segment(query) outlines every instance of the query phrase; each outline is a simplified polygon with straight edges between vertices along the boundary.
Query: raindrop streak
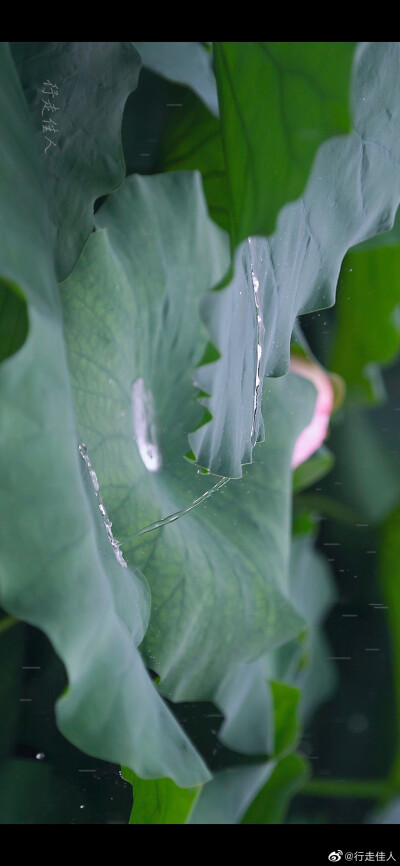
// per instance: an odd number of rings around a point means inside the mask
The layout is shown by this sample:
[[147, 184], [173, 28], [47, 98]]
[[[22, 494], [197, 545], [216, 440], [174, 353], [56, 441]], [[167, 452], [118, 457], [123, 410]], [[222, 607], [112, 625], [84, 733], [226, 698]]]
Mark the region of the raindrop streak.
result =
[[130, 541], [141, 535], [159, 528], [173, 522], [185, 514], [189, 512], [198, 505], [205, 501], [209, 497], [228, 483], [231, 479], [227, 477], [224, 477], [211, 488], [198, 498], [188, 507], [180, 511], [174, 513], [145, 527], [133, 535], [121, 542], [121, 545]]
[[127, 566], [121, 551], [119, 542], [114, 537], [112, 531], [112, 523], [107, 514], [99, 487], [97, 476], [91, 465], [86, 445], [83, 443], [79, 445], [79, 451], [86, 465], [96, 494], [98, 501], [100, 513], [101, 513], [110, 543], [113, 549], [116, 559], [121, 566], [126, 568]]
[[152, 396], [151, 392], [146, 391], [143, 378], [137, 378], [132, 385], [132, 419], [134, 432], [140, 455], [145, 466], [151, 473], [157, 471], [161, 468], [162, 462], [161, 453], [158, 447], [156, 435], [156, 430], [154, 422], [154, 409]]

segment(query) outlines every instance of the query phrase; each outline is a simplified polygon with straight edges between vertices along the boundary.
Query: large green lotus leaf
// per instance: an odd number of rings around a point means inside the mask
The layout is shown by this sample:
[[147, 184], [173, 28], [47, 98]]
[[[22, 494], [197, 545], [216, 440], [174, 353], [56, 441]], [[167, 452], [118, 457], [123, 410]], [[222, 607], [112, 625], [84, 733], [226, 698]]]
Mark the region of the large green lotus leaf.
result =
[[59, 280], [64, 279], [71, 271], [93, 227], [93, 205], [97, 198], [112, 191], [121, 183], [125, 175], [120, 133], [124, 106], [129, 93], [136, 88], [140, 69], [140, 57], [131, 42], [15, 42], [10, 45], [28, 104], [45, 175], [47, 198], [54, 235], [56, 272]]
[[233, 240], [235, 244], [251, 234], [269, 235], [274, 229], [276, 218], [281, 207], [302, 193], [313, 158], [319, 145], [328, 137], [349, 131], [349, 82], [355, 42], [215, 42], [214, 46], [215, 62], [221, 117], [221, 126], [229, 183]]
[[217, 735], [222, 743], [231, 749], [246, 755], [262, 755], [279, 756], [294, 744], [298, 735], [297, 707], [299, 699], [299, 690], [289, 684], [267, 679], [265, 665], [261, 658], [251, 663], [238, 665], [231, 670], [218, 690], [216, 702], [224, 714], [224, 721]]
[[[217, 702], [227, 717], [218, 735], [229, 746], [245, 753], [267, 752], [271, 755], [271, 704], [275, 707], [275, 725], [284, 707], [284, 701], [273, 692], [283, 688], [285, 700], [295, 702], [295, 696], [300, 689], [299, 713], [302, 719], [308, 718], [315, 707], [330, 695], [336, 682], [335, 673], [329, 658], [329, 648], [321, 629], [323, 620], [334, 599], [333, 586], [328, 563], [314, 548], [314, 533], [307, 533], [293, 536], [290, 557], [290, 582], [289, 597], [293, 605], [303, 617], [307, 626], [303, 634], [281, 646], [249, 665], [242, 665], [236, 684], [232, 676], [221, 687]], [[287, 715], [294, 725], [289, 745], [296, 740], [295, 706]], [[281, 726], [281, 738], [289, 733], [291, 724], [287, 723], [285, 727]], [[238, 696], [242, 696], [240, 711], [237, 707]], [[275, 744], [275, 751], [284, 751]], [[236, 697], [236, 711], [232, 713], [231, 706], [235, 707]], [[274, 698], [271, 702], [271, 687]]]
[[[188, 824], [206, 823], [211, 824], [235, 824], [240, 822], [250, 804], [273, 775], [282, 757], [293, 750], [297, 743], [299, 735], [299, 723], [297, 713], [299, 691], [289, 685], [278, 682], [268, 683], [272, 703], [265, 714], [261, 713], [260, 722], [264, 722], [266, 733], [263, 740], [271, 756], [267, 760], [236, 767], [230, 767], [217, 773], [201, 790], [187, 819]], [[231, 702], [225, 701], [228, 714], [224, 725], [219, 733], [224, 741], [236, 741], [247, 754], [250, 750], [245, 736], [246, 714], [251, 722], [251, 708], [259, 715], [261, 707], [254, 705], [254, 688], [245, 695], [237, 682], [231, 680]], [[255, 685], [255, 681], [250, 670], [250, 675], [246, 677]], [[252, 738], [251, 723], [249, 733]]]
[[300, 694], [298, 689], [285, 683], [277, 681], [272, 681], [271, 686], [274, 704], [274, 755], [279, 757], [290, 752], [297, 743], [300, 735], [300, 727], [297, 713]]
[[[270, 760], [219, 771], [201, 790], [193, 790], [191, 797], [169, 782], [142, 782], [129, 773], [125, 776], [133, 785], [136, 798], [131, 817], [131, 823], [146, 823], [153, 814], [155, 823], [169, 822], [169, 815], [179, 816], [179, 823], [217, 823], [213, 816], [218, 814], [218, 823], [237, 823], [249, 803], [257, 796], [244, 819], [244, 823], [281, 823], [290, 799], [307, 779], [309, 771], [304, 759], [290, 753], [297, 744], [300, 731], [298, 709], [303, 717], [310, 715], [311, 710], [327, 697], [332, 686], [332, 670], [326, 658], [329, 654], [327, 647], [320, 644], [318, 631], [323, 617], [332, 599], [332, 586], [324, 559], [313, 550], [313, 537], [309, 534], [293, 538], [290, 573], [293, 598], [308, 621], [308, 644], [305, 651], [301, 644], [283, 647], [268, 657], [248, 664], [235, 665], [220, 686], [215, 700], [225, 717], [217, 737], [227, 746], [249, 756], [270, 755]], [[285, 676], [287, 683], [267, 679], [268, 673]], [[302, 687], [303, 691], [291, 685], [290, 681]]]
[[30, 333], [21, 349], [0, 365], [1, 432], [0, 471], [2, 480], [0, 500], [0, 603], [7, 612], [42, 629], [65, 664], [70, 686], [56, 707], [60, 730], [83, 751], [117, 763], [123, 762], [145, 776], [169, 776], [183, 785], [197, 784], [209, 777], [205, 766], [152, 684], [135, 645], [141, 641], [148, 618], [148, 588], [138, 570], [124, 568], [118, 549], [112, 545], [112, 531], [101, 518], [93, 471], [79, 454], [64, 343], [59, 293], [52, 262], [52, 243], [39, 158], [35, 154], [27, 106], [6, 44], [1, 44], [0, 165], [0, 257], [2, 278], [27, 298]]
[[[202, 319], [218, 352], [204, 358], [196, 371], [194, 380], [200, 391], [200, 401], [206, 408], [207, 414], [196, 430], [190, 434], [189, 440], [196, 462], [216, 474], [239, 478], [242, 474], [242, 463], [251, 463], [253, 445], [264, 438], [264, 427], [261, 409], [262, 381], [260, 377], [261, 351], [264, 338], [264, 321], [273, 321], [269, 317], [265, 319], [258, 304], [258, 288], [252, 262], [258, 242], [250, 238], [236, 253], [236, 268], [228, 286], [207, 293], [202, 297], [200, 307]], [[257, 296], [254, 289], [257, 285]]]
[[329, 564], [323, 555], [315, 549], [315, 533], [297, 534], [292, 539], [290, 566], [290, 593], [294, 603], [312, 628], [318, 627], [335, 598], [334, 584]]
[[[251, 755], [252, 750], [244, 737], [242, 756], [237, 755], [232, 751], [227, 754], [228, 765], [219, 770], [205, 786], [183, 790], [169, 780], [141, 780], [130, 771], [123, 768], [123, 777], [133, 785], [134, 800], [130, 823], [192, 823], [227, 824], [238, 823], [252, 800], [279, 763], [280, 756], [295, 747], [299, 731], [297, 713], [299, 694], [298, 690], [276, 681], [269, 684], [270, 703], [267, 709], [254, 704], [254, 689], [244, 692], [240, 684], [239, 678], [234, 675], [220, 692], [220, 697], [224, 702], [225, 723], [218, 733], [218, 737], [234, 745], [235, 734], [241, 727], [244, 710], [251, 722], [251, 714], [246, 706], [249, 695], [253, 711], [261, 717], [260, 722], [268, 732], [269, 742], [266, 749], [266, 738], [254, 740], [251, 723], [248, 732], [257, 756], [252, 759], [244, 758], [243, 751]], [[249, 682], [256, 683], [251, 674], [252, 665], [247, 665], [251, 673], [246, 675]], [[234, 767], [231, 760], [241, 758], [240, 763]], [[245, 676], [244, 665], [240, 665], [240, 676]], [[266, 756], [261, 760], [262, 753], [268, 751], [270, 758]]]
[[230, 825], [239, 823], [242, 817], [259, 791], [273, 772], [275, 762], [271, 760], [267, 762], [240, 767], [231, 767], [218, 773], [208, 784], [203, 787], [187, 820], [187, 824], [223, 824]]
[[141, 779], [128, 769], [122, 768], [123, 778], [133, 786], [134, 804], [129, 824], [185, 824], [189, 815], [200, 792], [200, 787], [182, 789], [169, 779], [147, 780]]
[[395, 217], [393, 225], [391, 229], [364, 241], [356, 245], [353, 251], [357, 252], [359, 251], [375, 249], [383, 247], [389, 247], [398, 246], [400, 242], [400, 211], [398, 210]]
[[[284, 756], [296, 746], [299, 736], [298, 704], [300, 695], [298, 689], [284, 683], [266, 681], [265, 674], [257, 661], [246, 665], [234, 665], [218, 692], [217, 701], [225, 717], [210, 755], [210, 745], [203, 750], [209, 764], [216, 763], [213, 778], [203, 786], [184, 791], [169, 780], [142, 780], [126, 768], [122, 768], [124, 778], [132, 784], [134, 799], [130, 823], [216, 823], [227, 824], [238, 823], [249, 805]], [[203, 716], [205, 704], [191, 705], [197, 715], [197, 725], [207, 719]], [[221, 743], [229, 747], [220, 752]], [[219, 759], [213, 758], [218, 749]], [[257, 690], [262, 696], [257, 700]], [[210, 718], [215, 719], [214, 712]]]
[[346, 381], [348, 399], [366, 401], [381, 399], [381, 389], [376, 393], [377, 368], [379, 364], [388, 364], [395, 356], [400, 348], [400, 246], [351, 252], [344, 260], [339, 283], [336, 332], [332, 357], [330, 363], [331, 369], [340, 374]]
[[266, 677], [264, 668], [261, 658], [247, 664], [237, 664], [228, 673], [218, 690], [216, 697], [216, 703], [224, 714], [224, 721], [218, 733], [219, 739], [230, 748], [244, 754], [272, 755], [274, 751], [274, 704], [273, 695], [270, 684]]
[[206, 199], [211, 217], [225, 230], [230, 231], [230, 214], [227, 175], [219, 120], [211, 114], [196, 95], [183, 88], [176, 98], [182, 99], [182, 107], [177, 111], [171, 112], [159, 139], [157, 167], [159, 171], [196, 170], [201, 171]]
[[175, 82], [190, 86], [197, 95], [201, 98], [212, 114], [218, 116], [218, 100], [216, 83], [212, 65], [212, 54], [201, 42], [134, 42], [133, 44], [141, 56], [143, 65], [155, 72]]
[[296, 794], [307, 781], [310, 774], [308, 765], [302, 756], [291, 753], [278, 762], [272, 774], [247, 811], [242, 820], [241, 824], [282, 824], [291, 798]]
[[290, 564], [290, 598], [295, 606], [307, 621], [308, 627], [301, 640], [293, 641], [263, 658], [266, 676], [278, 678], [300, 689], [300, 713], [302, 719], [308, 718], [315, 707], [329, 696], [333, 689], [336, 681], [332, 664], [329, 659], [329, 648], [322, 631], [322, 624], [325, 616], [335, 597], [329, 565], [323, 556], [314, 549], [314, 533], [296, 534], [292, 540]]
[[[300, 730], [297, 709], [304, 719], [323, 700], [327, 698], [333, 686], [332, 670], [327, 659], [328, 651], [323, 643], [319, 632], [321, 621], [332, 599], [332, 588], [325, 561], [314, 549], [311, 535], [295, 536], [292, 543], [290, 575], [292, 600], [308, 621], [307, 644], [293, 641], [247, 667], [247, 672], [241, 667], [241, 685], [236, 685], [236, 696], [244, 698], [226, 720], [219, 733], [220, 738], [239, 749], [252, 752], [247, 745], [261, 743], [254, 736], [255, 722], [258, 722], [258, 737], [262, 731], [262, 721], [264, 721], [264, 742], [275, 760], [266, 781], [242, 819], [242, 823], [282, 823], [290, 800], [308, 778], [309, 770], [304, 758], [291, 753], [298, 741]], [[267, 680], [267, 676], [283, 676], [287, 682]], [[269, 708], [265, 698], [272, 692], [273, 713]], [[213, 779], [203, 787], [204, 793], [214, 785]], [[264, 718], [258, 710], [264, 698]], [[231, 703], [234, 707], [235, 693], [232, 689]], [[225, 708], [230, 708], [225, 700]]]
[[[217, 486], [213, 496], [205, 498], [213, 483], [182, 457], [187, 447], [187, 432], [196, 425], [200, 412], [194, 396], [190, 373], [203, 353], [206, 340], [200, 329], [196, 309], [201, 292], [225, 270], [227, 253], [226, 237], [207, 217], [199, 174], [178, 173], [144, 178], [133, 177], [101, 207], [95, 219], [98, 229], [91, 237], [74, 272], [62, 288], [64, 320], [80, 440], [85, 443], [115, 532], [128, 563], [133, 562], [145, 573], [152, 591], [152, 614], [143, 649], [148, 665], [161, 675], [163, 693], [175, 700], [212, 700], [230, 664], [251, 661], [271, 647], [288, 640], [303, 628], [303, 620], [286, 600], [290, 526], [291, 456], [295, 440], [312, 415], [316, 392], [310, 382], [293, 375], [269, 382], [264, 405], [269, 422], [267, 441], [257, 449], [256, 463], [240, 481]], [[194, 509], [159, 530], [141, 532], [169, 515], [185, 511], [201, 497], [205, 497]]]
[[[229, 747], [245, 754], [274, 754], [284, 752], [284, 747], [278, 744], [278, 739], [282, 742], [284, 736], [289, 736], [289, 747], [295, 742], [298, 729], [296, 718], [296, 706], [300, 688], [300, 712], [303, 719], [309, 717], [313, 709], [331, 693], [336, 681], [332, 664], [329, 660], [329, 649], [321, 631], [322, 621], [334, 598], [333, 586], [327, 561], [314, 549], [314, 533], [295, 535], [292, 540], [290, 559], [290, 600], [304, 618], [307, 628], [304, 634], [249, 664], [237, 665], [227, 676], [221, 685], [216, 698], [216, 703], [224, 713], [225, 719], [218, 735], [220, 740]], [[282, 713], [287, 721], [277, 734]], [[285, 712], [285, 703], [290, 705], [289, 711]]]
[[[220, 360], [198, 367], [195, 379], [201, 389], [212, 396], [201, 398], [213, 419], [199, 428], [190, 440], [198, 464], [216, 473], [236, 477], [241, 474], [241, 463], [250, 461], [252, 445], [262, 437], [261, 392], [264, 376], [282, 376], [289, 368], [290, 342], [297, 315], [333, 305], [342, 261], [347, 250], [364, 239], [391, 227], [400, 197], [400, 119], [399, 104], [400, 82], [400, 47], [398, 43], [362, 43], [357, 51], [352, 95], [354, 130], [350, 135], [328, 139], [318, 150], [307, 186], [301, 199], [285, 206], [280, 213], [275, 234], [271, 238], [250, 237], [236, 249], [233, 265], [234, 276], [226, 288], [207, 293], [201, 304], [202, 317], [221, 356]], [[232, 393], [241, 394], [242, 404], [239, 426], [232, 405]]]
[[[319, 144], [327, 137], [349, 129], [348, 97], [350, 69], [355, 43], [216, 43], [217, 68], [223, 100], [222, 113], [222, 126], [216, 117], [211, 115], [194, 94], [190, 98], [182, 92], [180, 109], [173, 111], [160, 140], [158, 165], [160, 170], [198, 169], [202, 172], [206, 197], [212, 217], [228, 231], [231, 227], [231, 217], [235, 227], [232, 232], [234, 240], [241, 240], [245, 235], [270, 233], [274, 228], [276, 216], [281, 206], [301, 193], [306, 181], [312, 158]], [[224, 144], [229, 176], [226, 171]]]
[[299, 711], [302, 720], [308, 719], [320, 703], [328, 699], [335, 687], [337, 680], [334, 667], [329, 657], [332, 653], [322, 629], [324, 619], [335, 600], [335, 591], [330, 566], [325, 557], [315, 550], [315, 533], [295, 535], [292, 541], [290, 567], [290, 578], [291, 598], [295, 606], [308, 622], [307, 637], [298, 669], [289, 680], [300, 689], [300, 700]]

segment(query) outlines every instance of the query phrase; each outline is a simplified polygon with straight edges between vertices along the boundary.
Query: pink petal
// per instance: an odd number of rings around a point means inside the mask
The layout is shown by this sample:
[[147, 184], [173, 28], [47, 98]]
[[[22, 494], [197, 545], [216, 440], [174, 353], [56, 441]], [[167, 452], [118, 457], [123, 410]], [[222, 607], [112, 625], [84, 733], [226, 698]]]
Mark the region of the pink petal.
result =
[[306, 460], [320, 447], [327, 435], [329, 426], [330, 416], [333, 408], [334, 398], [333, 388], [329, 376], [318, 365], [299, 356], [291, 356], [290, 371], [311, 380], [317, 390], [317, 396], [313, 417], [310, 423], [301, 433], [296, 441], [292, 457], [292, 468], [295, 468]]

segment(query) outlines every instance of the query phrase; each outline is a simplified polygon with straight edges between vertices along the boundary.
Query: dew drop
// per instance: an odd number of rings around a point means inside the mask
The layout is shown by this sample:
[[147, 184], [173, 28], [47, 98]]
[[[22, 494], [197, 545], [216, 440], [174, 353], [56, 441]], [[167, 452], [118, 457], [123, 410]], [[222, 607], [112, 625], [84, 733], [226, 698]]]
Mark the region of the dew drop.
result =
[[146, 390], [143, 378], [137, 378], [132, 385], [132, 420], [135, 437], [140, 455], [145, 466], [151, 473], [160, 470], [162, 463], [162, 457], [157, 442], [157, 436], [154, 418], [154, 411], [153, 400], [151, 392]]

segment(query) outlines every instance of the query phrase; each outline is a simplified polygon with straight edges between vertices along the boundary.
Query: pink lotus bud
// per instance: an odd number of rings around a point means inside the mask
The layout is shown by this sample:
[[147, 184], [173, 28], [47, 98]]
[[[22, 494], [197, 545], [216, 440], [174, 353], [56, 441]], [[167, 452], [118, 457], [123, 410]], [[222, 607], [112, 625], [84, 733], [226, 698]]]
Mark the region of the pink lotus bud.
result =
[[327, 436], [330, 418], [334, 403], [334, 390], [330, 378], [321, 367], [315, 363], [297, 355], [292, 355], [290, 365], [290, 372], [294, 373], [309, 379], [317, 389], [317, 397], [311, 422], [300, 434], [295, 444], [292, 459], [292, 468], [295, 468], [309, 458], [321, 445]]

